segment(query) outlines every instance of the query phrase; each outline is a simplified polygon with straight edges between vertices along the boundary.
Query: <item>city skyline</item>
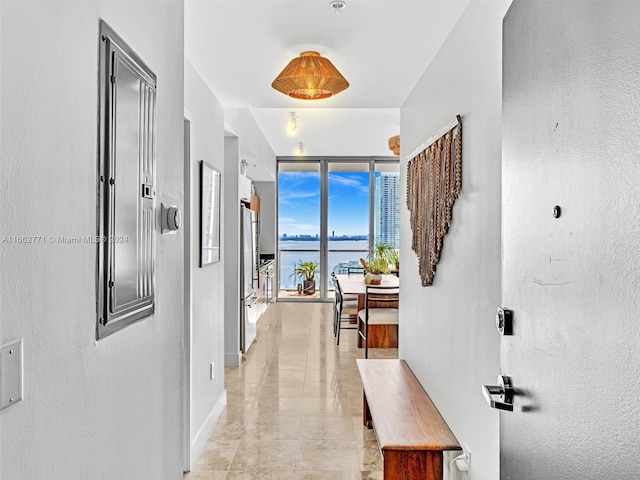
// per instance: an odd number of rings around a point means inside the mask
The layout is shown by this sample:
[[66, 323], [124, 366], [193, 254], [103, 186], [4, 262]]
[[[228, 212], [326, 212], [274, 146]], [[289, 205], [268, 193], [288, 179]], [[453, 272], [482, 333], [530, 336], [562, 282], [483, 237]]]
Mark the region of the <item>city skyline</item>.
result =
[[392, 246], [394, 248], [399, 248], [399, 232], [400, 228], [399, 209], [399, 174], [383, 173], [375, 178], [374, 214], [375, 230], [376, 234], [375, 239], [376, 243], [382, 242]]

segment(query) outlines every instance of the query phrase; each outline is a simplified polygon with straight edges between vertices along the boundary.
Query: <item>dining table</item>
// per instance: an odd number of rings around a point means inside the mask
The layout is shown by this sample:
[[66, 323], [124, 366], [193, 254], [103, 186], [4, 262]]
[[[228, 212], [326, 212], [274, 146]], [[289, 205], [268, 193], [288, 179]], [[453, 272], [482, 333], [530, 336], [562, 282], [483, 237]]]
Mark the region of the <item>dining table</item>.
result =
[[[365, 299], [366, 289], [365, 278], [363, 274], [353, 274], [349, 275], [341, 274], [336, 274], [336, 277], [345, 296], [352, 295], [357, 295], [357, 307], [358, 311], [365, 308]], [[383, 274], [381, 281], [380, 286], [399, 287], [399, 277], [392, 274]]]

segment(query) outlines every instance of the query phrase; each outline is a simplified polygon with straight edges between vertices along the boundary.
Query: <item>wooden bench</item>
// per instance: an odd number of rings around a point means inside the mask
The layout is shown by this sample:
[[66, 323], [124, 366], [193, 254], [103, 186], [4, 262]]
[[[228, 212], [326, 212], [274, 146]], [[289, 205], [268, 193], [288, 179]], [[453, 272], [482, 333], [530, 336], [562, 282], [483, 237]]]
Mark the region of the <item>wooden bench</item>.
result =
[[404, 360], [390, 359], [356, 359], [364, 390], [363, 425], [374, 429], [383, 460], [383, 475], [385, 480], [443, 480], [443, 452], [447, 450], [461, 450], [461, 446]]

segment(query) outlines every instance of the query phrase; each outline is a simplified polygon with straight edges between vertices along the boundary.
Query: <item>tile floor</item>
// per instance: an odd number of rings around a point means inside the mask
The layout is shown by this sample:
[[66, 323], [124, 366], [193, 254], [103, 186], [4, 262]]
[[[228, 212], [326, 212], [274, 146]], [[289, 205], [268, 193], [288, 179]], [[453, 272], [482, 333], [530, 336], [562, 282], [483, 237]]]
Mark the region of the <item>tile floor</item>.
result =
[[[346, 480], [382, 479], [381, 460], [373, 432], [362, 426], [362, 388], [355, 361], [364, 356], [364, 350], [356, 348], [356, 330], [342, 330], [340, 347], [336, 347], [332, 329], [332, 303], [272, 303], [259, 322], [257, 338], [241, 367], [226, 368], [227, 407], [193, 471], [184, 476], [184, 480], [237, 480], [241, 479]], [[370, 358], [397, 358], [397, 349], [370, 349]]]

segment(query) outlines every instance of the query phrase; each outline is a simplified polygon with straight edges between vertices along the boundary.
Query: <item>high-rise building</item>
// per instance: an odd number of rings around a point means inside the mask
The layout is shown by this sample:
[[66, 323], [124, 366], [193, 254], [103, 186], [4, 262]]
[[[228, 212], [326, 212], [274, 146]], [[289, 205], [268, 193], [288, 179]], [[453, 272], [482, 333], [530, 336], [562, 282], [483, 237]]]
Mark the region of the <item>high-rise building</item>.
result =
[[380, 173], [375, 179], [374, 213], [375, 229], [375, 243], [384, 242], [390, 245], [394, 248], [399, 248], [400, 215], [399, 200], [399, 173]]

